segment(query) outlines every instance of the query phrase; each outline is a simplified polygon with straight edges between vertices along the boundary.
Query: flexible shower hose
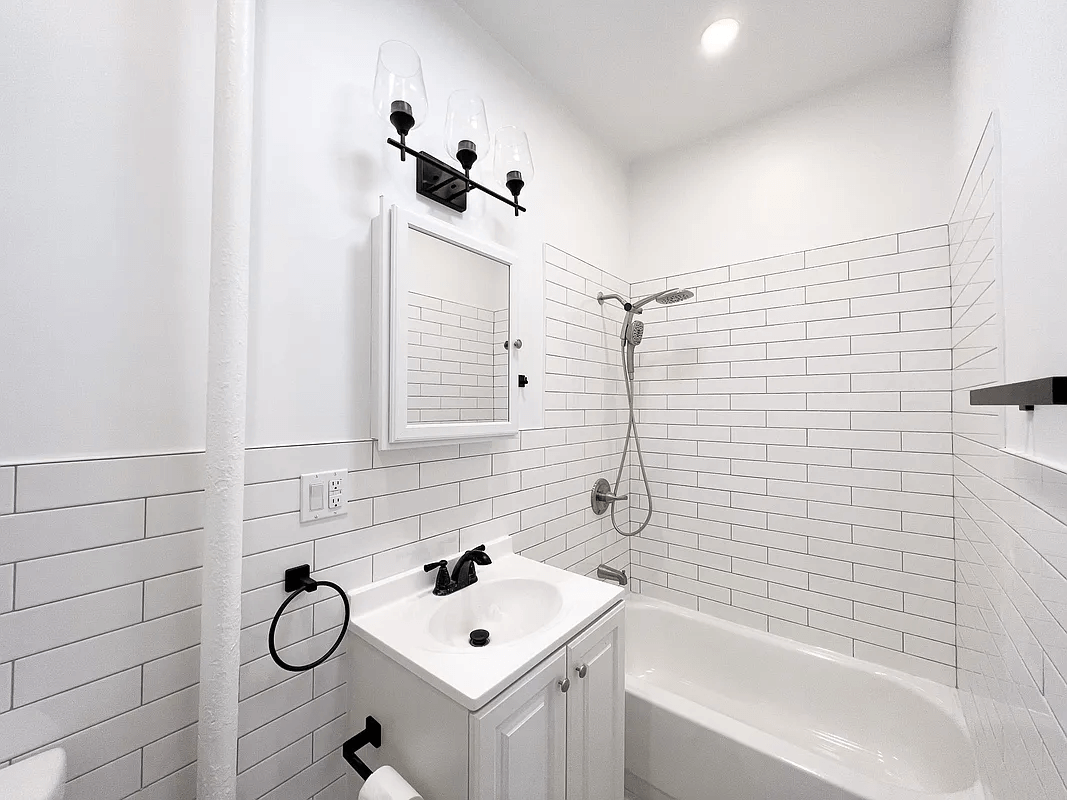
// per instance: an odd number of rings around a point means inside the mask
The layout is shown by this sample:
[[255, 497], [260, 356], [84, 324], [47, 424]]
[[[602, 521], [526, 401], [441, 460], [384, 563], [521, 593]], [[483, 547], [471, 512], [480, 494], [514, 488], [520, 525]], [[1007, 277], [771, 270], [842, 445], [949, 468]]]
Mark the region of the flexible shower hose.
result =
[[621, 529], [616, 519], [616, 502], [611, 503], [610, 509], [612, 525], [619, 534], [629, 537], [639, 535], [649, 524], [653, 513], [651, 489], [643, 459], [641, 447], [635, 416], [635, 406], [633, 380], [627, 367], [627, 344], [624, 340], [622, 347], [623, 375], [627, 393], [629, 412], [627, 430], [618, 470], [613, 490], [614, 496], [619, 496], [619, 490], [632, 435], [642, 478], [648, 503], [648, 509], [645, 517], [636, 530], [628, 531]]

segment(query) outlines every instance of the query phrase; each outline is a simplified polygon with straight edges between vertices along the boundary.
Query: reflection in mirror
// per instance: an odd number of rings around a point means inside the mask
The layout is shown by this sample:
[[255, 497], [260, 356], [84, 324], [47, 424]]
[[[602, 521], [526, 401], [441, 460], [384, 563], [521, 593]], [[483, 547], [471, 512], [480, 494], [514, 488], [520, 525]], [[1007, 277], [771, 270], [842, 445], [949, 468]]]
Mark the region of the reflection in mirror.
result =
[[409, 334], [407, 376], [409, 423], [493, 422], [508, 420], [508, 351], [504, 346], [509, 336], [509, 266], [413, 228], [410, 232], [408, 312]]

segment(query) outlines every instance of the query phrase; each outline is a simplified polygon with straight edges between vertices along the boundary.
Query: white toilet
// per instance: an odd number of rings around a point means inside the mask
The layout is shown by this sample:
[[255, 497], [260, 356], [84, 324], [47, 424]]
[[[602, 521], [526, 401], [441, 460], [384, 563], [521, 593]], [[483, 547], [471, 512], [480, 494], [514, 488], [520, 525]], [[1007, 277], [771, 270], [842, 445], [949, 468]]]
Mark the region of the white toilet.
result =
[[46, 752], [11, 765], [0, 770], [0, 797], [4, 800], [63, 800], [66, 776], [66, 755], [62, 749], [53, 749]]

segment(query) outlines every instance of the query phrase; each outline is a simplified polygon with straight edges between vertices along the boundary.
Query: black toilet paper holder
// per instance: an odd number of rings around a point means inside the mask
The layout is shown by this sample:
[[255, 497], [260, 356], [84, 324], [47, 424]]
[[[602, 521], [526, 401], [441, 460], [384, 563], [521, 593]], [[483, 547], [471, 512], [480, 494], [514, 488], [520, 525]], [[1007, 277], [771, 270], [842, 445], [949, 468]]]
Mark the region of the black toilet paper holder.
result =
[[356, 751], [367, 745], [371, 745], [377, 748], [381, 748], [382, 736], [381, 724], [370, 715], [366, 719], [366, 726], [364, 730], [344, 742], [342, 748], [342, 754], [344, 758], [356, 772], [365, 782], [373, 772], [358, 756]]

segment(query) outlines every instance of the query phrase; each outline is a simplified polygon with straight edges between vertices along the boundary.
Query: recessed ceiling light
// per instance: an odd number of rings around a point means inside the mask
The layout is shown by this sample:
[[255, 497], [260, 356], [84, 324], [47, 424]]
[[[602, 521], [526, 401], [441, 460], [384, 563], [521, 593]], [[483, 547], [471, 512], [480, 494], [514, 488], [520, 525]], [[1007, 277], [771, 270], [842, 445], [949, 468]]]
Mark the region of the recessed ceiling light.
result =
[[719, 55], [727, 50], [737, 37], [740, 25], [736, 19], [726, 18], [717, 21], [707, 27], [701, 38], [701, 46], [705, 54], [709, 56]]

